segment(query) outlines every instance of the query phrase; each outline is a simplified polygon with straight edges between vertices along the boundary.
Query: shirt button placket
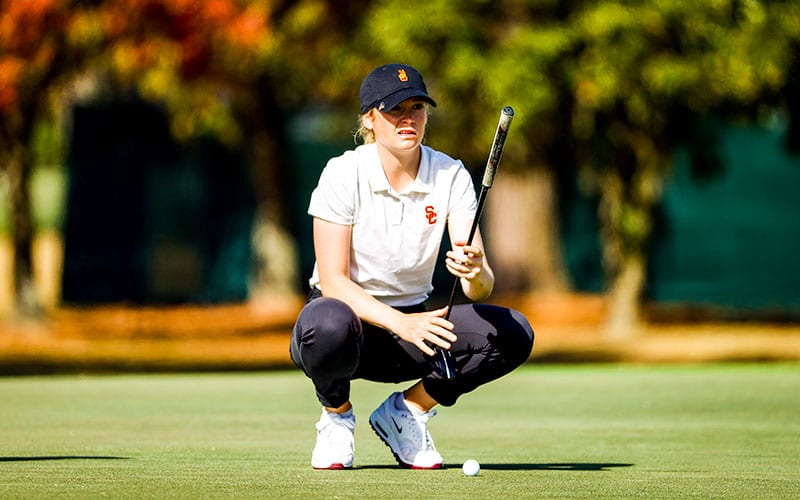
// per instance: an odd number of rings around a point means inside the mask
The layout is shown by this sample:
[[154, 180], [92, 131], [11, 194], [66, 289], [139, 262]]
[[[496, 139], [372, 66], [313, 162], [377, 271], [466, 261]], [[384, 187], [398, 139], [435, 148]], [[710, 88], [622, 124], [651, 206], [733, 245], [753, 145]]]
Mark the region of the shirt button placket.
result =
[[400, 249], [402, 232], [401, 230], [404, 213], [404, 204], [402, 198], [393, 195], [391, 206], [392, 211], [391, 222], [390, 240], [392, 249], [396, 251]]

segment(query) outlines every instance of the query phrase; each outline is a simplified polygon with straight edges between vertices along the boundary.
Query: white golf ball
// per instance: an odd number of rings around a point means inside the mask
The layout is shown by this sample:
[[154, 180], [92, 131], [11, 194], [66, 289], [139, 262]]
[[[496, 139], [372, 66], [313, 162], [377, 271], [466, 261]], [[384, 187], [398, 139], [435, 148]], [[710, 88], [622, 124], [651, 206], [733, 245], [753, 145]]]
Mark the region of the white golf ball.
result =
[[480, 466], [479, 462], [473, 459], [468, 459], [470, 460], [465, 461], [462, 467], [462, 472], [467, 476], [475, 476], [479, 474], [480, 470]]

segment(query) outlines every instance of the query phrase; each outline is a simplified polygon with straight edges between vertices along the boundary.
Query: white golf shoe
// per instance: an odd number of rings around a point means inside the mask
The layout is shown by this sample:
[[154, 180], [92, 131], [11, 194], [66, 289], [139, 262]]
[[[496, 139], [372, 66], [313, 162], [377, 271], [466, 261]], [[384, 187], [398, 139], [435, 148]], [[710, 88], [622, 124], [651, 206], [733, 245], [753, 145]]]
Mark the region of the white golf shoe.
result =
[[316, 444], [313, 450], [311, 462], [313, 469], [343, 469], [352, 467], [354, 455], [354, 439], [355, 417], [350, 410], [348, 417], [329, 412], [323, 409], [319, 422], [315, 425], [317, 430], [317, 437]]
[[407, 408], [402, 392], [395, 392], [372, 413], [369, 419], [370, 425], [379, 438], [389, 447], [400, 465], [407, 468], [416, 469], [438, 469], [442, 467], [443, 459], [436, 449], [427, 428], [428, 419], [436, 415], [436, 411], [432, 410], [420, 415], [415, 415]]

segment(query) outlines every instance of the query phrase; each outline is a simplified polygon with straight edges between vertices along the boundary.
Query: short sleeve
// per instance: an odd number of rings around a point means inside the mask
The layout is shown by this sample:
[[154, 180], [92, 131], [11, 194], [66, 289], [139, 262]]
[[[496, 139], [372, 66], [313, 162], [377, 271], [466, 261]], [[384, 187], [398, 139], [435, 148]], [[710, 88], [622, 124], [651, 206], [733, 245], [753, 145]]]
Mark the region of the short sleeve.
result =
[[477, 208], [477, 201], [473, 181], [468, 171], [462, 164], [458, 169], [452, 183], [450, 198], [450, 205], [448, 215], [448, 220], [454, 221], [459, 220], [470, 220], [474, 219]]
[[321, 173], [317, 186], [312, 192], [308, 209], [308, 213], [314, 217], [338, 224], [349, 225], [353, 224], [355, 219], [355, 197], [357, 186], [357, 166], [352, 155], [345, 155], [331, 159]]

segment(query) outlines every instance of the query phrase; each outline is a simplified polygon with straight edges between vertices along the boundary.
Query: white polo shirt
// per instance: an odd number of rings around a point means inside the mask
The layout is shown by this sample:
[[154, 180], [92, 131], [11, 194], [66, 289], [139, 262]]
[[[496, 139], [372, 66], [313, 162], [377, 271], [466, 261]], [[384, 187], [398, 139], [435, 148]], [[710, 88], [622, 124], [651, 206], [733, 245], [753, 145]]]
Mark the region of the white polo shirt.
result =
[[[417, 177], [404, 192], [398, 193], [390, 185], [381, 165], [375, 144], [367, 144], [329, 160], [311, 196], [308, 214], [333, 223], [353, 226], [350, 262], [350, 278], [367, 292], [388, 305], [399, 306], [418, 304], [427, 299], [432, 290], [432, 278], [447, 220], [473, 220], [477, 207], [476, 195], [471, 177], [462, 162], [425, 146], [421, 146], [421, 162]], [[309, 285], [319, 288], [318, 270], [316, 264]]]

